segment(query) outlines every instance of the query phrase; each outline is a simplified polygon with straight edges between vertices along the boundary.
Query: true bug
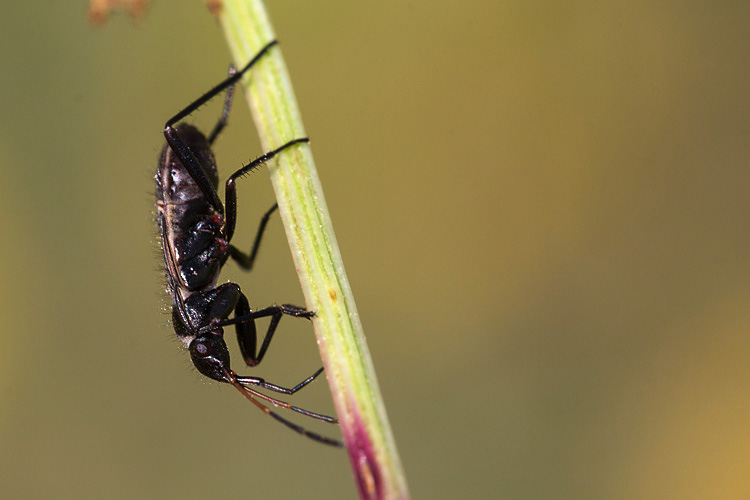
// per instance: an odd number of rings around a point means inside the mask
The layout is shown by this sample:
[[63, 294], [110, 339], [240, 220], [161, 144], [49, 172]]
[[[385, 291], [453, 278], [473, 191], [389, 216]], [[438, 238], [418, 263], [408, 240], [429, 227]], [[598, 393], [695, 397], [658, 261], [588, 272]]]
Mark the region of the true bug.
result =
[[[231, 175], [225, 183], [225, 208], [217, 193], [219, 179], [211, 146], [227, 122], [231, 104], [234, 84], [278, 42], [271, 41], [239, 71], [230, 66], [229, 76], [166, 122], [164, 133], [167, 143], [162, 150], [156, 175], [156, 215], [164, 258], [167, 289], [172, 299], [172, 320], [175, 333], [189, 350], [192, 361], [199, 372], [212, 379], [231, 384], [261, 410], [299, 433], [326, 444], [341, 446], [340, 442], [309, 431], [285, 419], [260, 402], [258, 398], [324, 422], [337, 423], [335, 418], [304, 410], [259, 392], [255, 387], [286, 394], [292, 394], [303, 388], [322, 372], [323, 367], [291, 389], [267, 382], [263, 378], [238, 376], [230, 367], [229, 351], [223, 337], [223, 326], [234, 325], [242, 356], [248, 366], [255, 366], [262, 361], [282, 315], [310, 319], [315, 313], [293, 305], [276, 305], [253, 311], [238, 284], [229, 282], [217, 286], [218, 276], [222, 267], [230, 257], [246, 270], [252, 268], [267, 221], [278, 205], [273, 206], [262, 218], [251, 250], [247, 255], [231, 244], [236, 224], [236, 200], [235, 181], [286, 149], [307, 142], [307, 138], [294, 139], [252, 161]], [[178, 123], [222, 91], [227, 91], [222, 113], [208, 138], [191, 124]], [[263, 342], [258, 351], [255, 319], [270, 316], [271, 320]]]

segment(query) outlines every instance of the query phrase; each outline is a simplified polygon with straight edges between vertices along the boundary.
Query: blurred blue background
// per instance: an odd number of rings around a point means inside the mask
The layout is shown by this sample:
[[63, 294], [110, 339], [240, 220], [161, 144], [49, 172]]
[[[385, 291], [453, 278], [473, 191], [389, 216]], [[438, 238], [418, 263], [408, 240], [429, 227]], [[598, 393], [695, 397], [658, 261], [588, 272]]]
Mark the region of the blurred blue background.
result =
[[[375, 4], [281, 1], [267, 5], [288, 64], [410, 486], [413, 498], [658, 499], [747, 498], [750, 494], [750, 264], [750, 150], [750, 64], [750, 3], [720, 2], [379, 2]], [[0, 149], [3, 285], [0, 289], [0, 490], [4, 498], [354, 498], [346, 454], [302, 439], [258, 412], [231, 388], [207, 382], [194, 371], [170, 328], [152, 212], [152, 182], [165, 120], [224, 76], [230, 58], [220, 30], [202, 2], [157, 0], [139, 23], [118, 15], [100, 30], [87, 23], [85, 2], [5, 2], [0, 22]], [[277, 219], [271, 223], [256, 269], [248, 275], [229, 265], [223, 277], [239, 282], [255, 306], [303, 302], [282, 229]], [[304, 322], [285, 320], [263, 365], [249, 372], [288, 386], [319, 367], [313, 334]], [[222, 177], [261, 153], [245, 106], [239, 101], [216, 149]], [[262, 212], [274, 202], [267, 174], [262, 171], [245, 179], [240, 187], [238, 242], [251, 240]], [[294, 398], [304, 408], [333, 411], [326, 385], [319, 382]], [[205, 129], [213, 125], [221, 104], [215, 101], [189, 119]]]

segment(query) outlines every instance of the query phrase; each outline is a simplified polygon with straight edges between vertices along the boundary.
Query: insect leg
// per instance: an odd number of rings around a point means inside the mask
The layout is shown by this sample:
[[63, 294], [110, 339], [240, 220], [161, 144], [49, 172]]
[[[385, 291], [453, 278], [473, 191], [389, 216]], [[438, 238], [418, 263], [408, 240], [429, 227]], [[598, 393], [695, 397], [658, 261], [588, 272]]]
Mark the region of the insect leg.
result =
[[[221, 92], [235, 84], [270, 48], [279, 42], [273, 41], [269, 43], [238, 72], [233, 74], [215, 86], [167, 121], [163, 132], [168, 143], [200, 188], [215, 210], [220, 213], [224, 213], [223, 205], [199, 161], [194, 154], [181, 138], [174, 128], [175, 124], [180, 121]], [[212, 134], [212, 139], [216, 137]], [[231, 95], [229, 101], [231, 102]]]
[[241, 268], [247, 270], [251, 270], [259, 248], [260, 243], [269, 219], [273, 212], [278, 208], [278, 204], [276, 203], [262, 216], [252, 248], [249, 254], [245, 254], [233, 245], [230, 244], [229, 248], [232, 259], [236, 261]]
[[[212, 145], [220, 133], [227, 124], [233, 98], [234, 85], [230, 85], [226, 88], [225, 99], [221, 115], [208, 138], [209, 145]], [[230, 64], [228, 72], [228, 78], [231, 78], [236, 72], [234, 65]]]
[[[235, 317], [218, 323], [218, 326], [225, 326], [235, 324], [238, 342], [243, 358], [248, 366], [257, 366], [262, 360], [268, 348], [283, 314], [299, 317], [308, 318], [313, 317], [314, 313], [297, 306], [291, 305], [273, 306], [256, 311], [252, 311], [246, 297], [241, 293], [235, 309]], [[271, 320], [262, 344], [256, 356], [257, 340], [257, 332], [255, 326], [255, 319], [271, 315]]]
[[253, 312], [249, 311], [249, 305], [245, 310], [246, 298], [244, 304], [241, 298], [238, 304], [238, 310], [234, 318], [225, 320], [218, 323], [218, 326], [226, 326], [232, 324], [251, 322], [258, 318], [271, 316], [271, 320], [263, 342], [257, 354], [255, 354], [256, 342], [256, 336], [249, 334], [241, 334], [238, 328], [238, 342], [246, 363], [250, 366], [256, 366], [261, 362], [269, 346], [281, 318], [284, 314], [296, 317], [309, 318], [313, 317], [315, 313], [304, 309], [298, 306], [286, 304], [279, 306], [272, 306], [262, 309]]
[[225, 189], [226, 212], [225, 217], [225, 233], [224, 237], [228, 242], [232, 239], [236, 224], [237, 202], [235, 180], [259, 167], [260, 165], [276, 156], [280, 152], [296, 144], [309, 142], [308, 138], [294, 139], [271, 151], [257, 158], [234, 173], [227, 179]]
[[233, 85], [256, 63], [269, 51], [271, 47], [279, 43], [274, 39], [265, 46], [239, 71], [233, 74], [215, 86], [170, 119], [166, 124], [165, 129], [172, 126], [189, 115], [225, 89]]
[[257, 332], [255, 324], [255, 319], [251, 314], [251, 310], [246, 296], [242, 293], [235, 309], [234, 323], [238, 342], [242, 356], [248, 366], [255, 366], [261, 361], [255, 356], [257, 345]]

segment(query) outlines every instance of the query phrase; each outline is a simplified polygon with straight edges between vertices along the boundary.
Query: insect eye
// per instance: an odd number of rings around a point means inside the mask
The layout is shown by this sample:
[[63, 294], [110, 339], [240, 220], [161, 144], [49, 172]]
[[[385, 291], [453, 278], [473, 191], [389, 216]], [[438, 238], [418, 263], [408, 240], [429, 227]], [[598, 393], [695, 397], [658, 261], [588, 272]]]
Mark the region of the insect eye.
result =
[[200, 337], [193, 340], [189, 348], [192, 361], [199, 372], [213, 379], [221, 381], [225, 379], [225, 373], [229, 368], [229, 353], [225, 343], [221, 337], [213, 335], [205, 337]]
[[197, 357], [201, 358], [205, 358], [211, 356], [212, 352], [210, 345], [203, 341], [196, 341], [193, 346], [193, 351]]

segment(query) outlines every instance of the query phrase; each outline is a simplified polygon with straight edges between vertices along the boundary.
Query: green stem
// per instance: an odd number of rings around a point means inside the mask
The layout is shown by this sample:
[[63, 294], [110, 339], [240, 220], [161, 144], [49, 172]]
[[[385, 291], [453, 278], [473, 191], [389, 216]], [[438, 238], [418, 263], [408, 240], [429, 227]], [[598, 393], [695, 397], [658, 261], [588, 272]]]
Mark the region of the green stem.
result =
[[[313, 323], [319, 347], [361, 498], [374, 499], [405, 499], [409, 497], [405, 477], [396, 448], [351, 290], [336, 241], [309, 145], [302, 144], [281, 152], [277, 161], [269, 162], [268, 166], [283, 222], [308, 308], [317, 312]], [[277, 45], [252, 69], [243, 81], [246, 97], [264, 149], [269, 151], [290, 140], [306, 136], [285, 64]], [[217, 14], [238, 67], [242, 66], [275, 37], [264, 6], [260, 0], [225, 0]]]

